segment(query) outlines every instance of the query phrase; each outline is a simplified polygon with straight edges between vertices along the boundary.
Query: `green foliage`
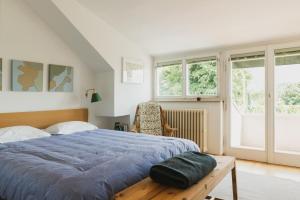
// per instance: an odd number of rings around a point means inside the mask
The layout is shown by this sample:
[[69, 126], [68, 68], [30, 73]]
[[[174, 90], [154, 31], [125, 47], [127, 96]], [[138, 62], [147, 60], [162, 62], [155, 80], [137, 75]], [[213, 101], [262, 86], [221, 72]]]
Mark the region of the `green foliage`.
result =
[[252, 93], [248, 93], [248, 106], [247, 108], [248, 112], [253, 113], [261, 113], [265, 112], [265, 93], [263, 92], [250, 92]]
[[295, 83], [293, 84], [287, 84], [283, 90], [280, 95], [281, 100], [283, 101], [285, 105], [300, 105], [300, 83]]
[[[244, 69], [233, 69], [232, 75], [233, 99], [236, 105], [241, 112], [248, 113], [263, 113], [265, 110], [265, 95], [264, 91], [249, 91], [247, 87], [250, 81], [252, 81], [252, 77], [250, 73]], [[276, 107], [276, 111], [279, 113], [300, 113], [300, 83], [292, 83], [288, 84], [281, 84], [277, 90], [278, 92], [278, 99]]]
[[247, 98], [246, 100], [247, 92], [247, 84], [251, 78], [252, 78], [250, 73], [243, 69], [234, 69], [232, 73], [232, 85], [233, 99], [236, 104], [239, 108], [241, 110], [245, 111], [244, 105], [248, 104], [247, 103]]
[[264, 91], [249, 91], [248, 86], [250, 82], [253, 78], [251, 73], [245, 69], [239, 68], [234, 68], [232, 74], [232, 85], [233, 99], [236, 105], [239, 109], [241, 112], [250, 113], [263, 113], [265, 108], [264, 106], [265, 102], [265, 95]]
[[290, 84], [285, 84], [281, 85], [278, 89], [278, 93], [279, 99], [278, 104], [276, 108], [276, 111], [280, 113], [300, 113], [300, 83], [288, 83]]
[[217, 72], [216, 61], [210, 61], [208, 62], [202, 62], [190, 64], [188, 65], [189, 73], [189, 94], [197, 96], [198, 95], [206, 95], [208, 96], [217, 94]]
[[[210, 61], [208, 62], [203, 62], [195, 63], [187, 65], [189, 70], [189, 95], [217, 95], [217, 72], [216, 61]], [[163, 67], [158, 69], [159, 79], [159, 94], [162, 96], [177, 96], [182, 95], [183, 90], [182, 89], [183, 84], [182, 73], [182, 65], [170, 65], [172, 66]]]
[[178, 96], [182, 95], [182, 70], [182, 66], [180, 65], [172, 65], [170, 66], [158, 68], [159, 88], [159, 94], [162, 96]]

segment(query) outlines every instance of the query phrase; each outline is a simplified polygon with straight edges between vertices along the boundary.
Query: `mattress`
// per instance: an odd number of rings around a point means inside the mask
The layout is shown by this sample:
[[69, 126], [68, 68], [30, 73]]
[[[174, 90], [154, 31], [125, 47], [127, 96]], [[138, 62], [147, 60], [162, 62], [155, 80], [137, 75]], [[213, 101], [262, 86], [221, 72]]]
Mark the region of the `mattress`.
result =
[[151, 166], [178, 154], [187, 151], [198, 151], [199, 149], [195, 143], [189, 140], [168, 137], [147, 135], [100, 129], [97, 130], [80, 132], [69, 135], [54, 136], [50, 137], [10, 143], [0, 144], [0, 197], [9, 200], [40, 200], [44, 199], [49, 200], [91, 200], [108, 200], [113, 199], [114, 194], [147, 177]]

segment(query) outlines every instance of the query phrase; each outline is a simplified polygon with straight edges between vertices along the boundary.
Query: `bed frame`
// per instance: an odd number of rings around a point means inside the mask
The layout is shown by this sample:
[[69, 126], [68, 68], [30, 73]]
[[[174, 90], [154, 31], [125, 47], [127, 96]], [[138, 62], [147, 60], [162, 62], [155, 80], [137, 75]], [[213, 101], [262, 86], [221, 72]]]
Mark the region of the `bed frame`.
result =
[[[164, 186], [154, 182], [149, 177], [124, 190], [115, 195], [115, 200], [197, 200], [210, 199], [221, 200], [218, 198], [209, 197], [208, 195], [225, 176], [231, 172], [232, 178], [233, 199], [238, 200], [237, 190], [235, 160], [233, 157], [223, 156], [214, 156], [217, 161], [217, 167], [209, 175], [193, 186], [188, 189], [184, 190]], [[43, 129], [56, 123], [68, 121], [88, 121], [88, 108], [81, 108], [79, 109], [56, 110], [46, 111], [25, 112], [9, 113], [0, 113], [0, 128], [11, 126], [23, 125], [27, 125], [38, 128]]]
[[57, 110], [45, 111], [26, 112], [6, 113], [0, 113], [0, 128], [12, 126], [22, 125], [26, 125], [41, 129], [47, 128], [51, 125], [61, 122], [70, 121], [88, 121], [88, 109], [86, 108], [82, 108], [78, 109]]

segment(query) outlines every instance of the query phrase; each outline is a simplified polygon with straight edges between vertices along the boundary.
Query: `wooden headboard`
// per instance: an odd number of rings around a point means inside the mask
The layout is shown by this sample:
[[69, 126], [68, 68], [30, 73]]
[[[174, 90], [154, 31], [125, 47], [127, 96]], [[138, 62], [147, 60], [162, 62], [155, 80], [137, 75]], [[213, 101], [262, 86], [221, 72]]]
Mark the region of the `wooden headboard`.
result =
[[88, 121], [88, 109], [86, 108], [83, 108], [79, 109], [74, 109], [60, 110], [42, 111], [28, 112], [6, 113], [0, 113], [0, 128], [11, 126], [24, 125], [32, 126], [33, 127], [42, 129], [47, 128], [47, 127], [56, 123], [68, 121]]

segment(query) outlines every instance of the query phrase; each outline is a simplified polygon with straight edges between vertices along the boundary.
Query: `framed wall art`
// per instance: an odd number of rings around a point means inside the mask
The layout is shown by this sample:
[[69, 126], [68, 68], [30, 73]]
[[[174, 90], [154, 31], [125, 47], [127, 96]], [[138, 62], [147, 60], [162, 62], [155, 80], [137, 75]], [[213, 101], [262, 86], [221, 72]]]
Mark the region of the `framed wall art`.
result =
[[140, 84], [143, 82], [144, 74], [144, 65], [141, 61], [124, 58], [123, 59], [122, 77], [123, 83], [131, 83]]
[[11, 82], [12, 91], [24, 91], [37, 92], [41, 92], [43, 89], [43, 64], [34, 62], [16, 60], [12, 60], [11, 63], [11, 73], [12, 77]]

